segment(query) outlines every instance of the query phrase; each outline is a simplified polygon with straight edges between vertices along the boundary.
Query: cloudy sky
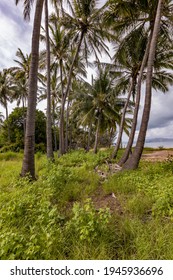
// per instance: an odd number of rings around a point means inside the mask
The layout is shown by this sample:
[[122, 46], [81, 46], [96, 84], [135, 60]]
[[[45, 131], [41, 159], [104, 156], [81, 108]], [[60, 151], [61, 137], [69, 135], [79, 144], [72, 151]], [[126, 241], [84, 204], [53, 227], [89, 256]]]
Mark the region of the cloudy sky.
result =
[[[33, 16], [30, 22], [25, 22], [23, 19], [22, 9], [22, 5], [16, 6], [14, 0], [6, 1], [8, 0], [0, 0], [0, 70], [10, 67], [15, 65], [14, 58], [15, 60], [15, 53], [19, 47], [25, 54], [30, 52], [30, 48], [32, 28]], [[170, 88], [169, 92], [165, 94], [158, 92], [153, 92], [152, 106], [151, 111], [148, 133], [147, 134], [147, 138], [160, 137], [169, 137], [173, 138], [173, 88]], [[5, 112], [0, 104], [0, 112]], [[14, 106], [15, 105], [10, 105], [10, 112]], [[143, 107], [141, 104], [141, 113]]]

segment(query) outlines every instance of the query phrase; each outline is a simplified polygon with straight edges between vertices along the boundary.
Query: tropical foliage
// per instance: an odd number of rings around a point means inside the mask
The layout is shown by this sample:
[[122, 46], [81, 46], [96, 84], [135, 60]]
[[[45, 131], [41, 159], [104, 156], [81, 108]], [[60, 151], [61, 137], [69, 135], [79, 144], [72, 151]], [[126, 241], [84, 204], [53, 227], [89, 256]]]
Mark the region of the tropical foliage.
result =
[[[17, 99], [17, 107], [22, 103], [23, 108], [27, 105], [27, 115], [24, 130], [25, 137], [24, 156], [22, 171], [23, 176], [28, 173], [35, 177], [34, 157], [35, 119], [36, 105], [37, 101], [47, 99], [46, 113], [47, 117], [47, 158], [53, 159], [53, 146], [60, 156], [73, 148], [82, 147], [88, 150], [93, 147], [95, 154], [99, 145], [103, 145], [104, 139], [109, 147], [116, 141], [116, 146], [111, 157], [116, 158], [122, 139], [124, 131], [130, 138], [125, 153], [119, 162], [124, 168], [131, 169], [137, 168], [144, 146], [151, 105], [152, 88], [164, 92], [168, 91], [173, 82], [172, 68], [173, 45], [171, 32], [172, 24], [172, 10], [171, 1], [154, 1], [150, 2], [136, 1], [105, 1], [104, 5], [93, 0], [89, 1], [72, 1], [62, 2], [37, 0], [33, 30], [33, 36], [36, 36], [33, 42], [31, 53], [25, 55], [19, 47], [14, 62], [18, 65], [2, 71], [0, 82], [1, 88], [0, 100], [6, 111], [6, 118], [8, 118], [8, 102]], [[140, 103], [141, 89], [142, 84], [146, 86], [145, 102], [143, 114], [137, 145], [132, 156], [128, 159], [132, 146], [137, 125], [137, 120]], [[29, 20], [33, 1], [24, 1], [24, 18]], [[45, 25], [40, 31], [43, 3], [45, 3]], [[88, 70], [94, 67], [95, 73], [90, 82], [86, 79]], [[45, 45], [45, 49], [41, 50], [39, 55], [39, 40]], [[53, 12], [49, 14], [48, 4], [52, 6]], [[111, 62], [103, 62], [102, 55]], [[42, 83], [42, 88], [38, 89], [37, 82]], [[10, 143], [10, 129], [8, 129], [8, 140]], [[17, 5], [19, 1], [15, 1]], [[151, 47], [153, 43], [153, 51]]]
[[[31, 50], [28, 55], [18, 46], [13, 67], [0, 69], [0, 191], [0, 259], [165, 259], [173, 259], [172, 230], [173, 208], [172, 174], [173, 164], [171, 155], [164, 162], [152, 163], [141, 160], [145, 144], [151, 108], [156, 105], [152, 102], [152, 90], [167, 93], [173, 84], [173, 0], [155, 0], [151, 1], [135, 0], [110, 0], [106, 1], [84, 0], [52, 1], [44, 0], [15, 0], [13, 5], [22, 3], [24, 20], [30, 21], [31, 10], [35, 4]], [[122, 149], [121, 144], [125, 133], [128, 138], [127, 149]], [[46, 102], [45, 114], [36, 107], [43, 108], [42, 102]], [[142, 116], [140, 123], [138, 115], [141, 106]], [[9, 114], [9, 103], [14, 109]], [[133, 145], [137, 133], [137, 143]], [[167, 108], [163, 108], [163, 115]]]

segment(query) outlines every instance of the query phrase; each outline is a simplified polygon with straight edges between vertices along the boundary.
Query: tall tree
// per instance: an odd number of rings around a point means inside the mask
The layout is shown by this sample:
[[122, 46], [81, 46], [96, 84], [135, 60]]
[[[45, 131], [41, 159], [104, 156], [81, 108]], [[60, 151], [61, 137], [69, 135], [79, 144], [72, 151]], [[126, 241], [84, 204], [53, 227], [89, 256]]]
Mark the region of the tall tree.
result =
[[[35, 177], [35, 160], [34, 156], [35, 140], [35, 115], [36, 109], [37, 87], [38, 64], [39, 56], [39, 46], [40, 28], [41, 24], [42, 12], [44, 0], [36, 0], [36, 4], [33, 29], [32, 40], [31, 59], [31, 63], [29, 75], [29, 79], [28, 100], [28, 104], [26, 122], [25, 144], [24, 151], [24, 156], [22, 168], [21, 172], [21, 176], [25, 176], [29, 174], [33, 180]], [[29, 20], [31, 5], [33, 4], [33, 0], [24, 1], [24, 18]], [[16, 6], [21, 0], [16, 0]]]
[[[118, 136], [116, 141], [116, 145], [111, 158], [116, 158], [118, 150], [120, 146], [122, 138], [124, 122], [127, 109], [129, 105], [132, 105], [131, 99], [135, 100], [134, 99], [136, 94], [137, 79], [142, 61], [145, 49], [147, 33], [146, 33], [141, 25], [139, 28], [133, 31], [126, 37], [121, 41], [119, 46], [114, 57], [115, 57], [114, 67], [116, 71], [119, 70], [119, 72], [124, 74], [118, 79], [120, 80], [117, 86], [117, 90], [121, 90], [123, 94], [127, 94], [127, 98], [124, 107], [122, 111], [121, 120], [119, 128]], [[112, 75], [115, 72], [112, 70]]]
[[[109, 73], [109, 68], [101, 66], [99, 68], [97, 77], [93, 80], [93, 84], [91, 85], [87, 83], [80, 83], [79, 89], [76, 93], [76, 100], [74, 103], [72, 108], [74, 113], [78, 116], [78, 122], [83, 126], [87, 126], [91, 128], [91, 123], [95, 129], [95, 136], [94, 153], [97, 153], [97, 149], [100, 135], [104, 133], [108, 130], [108, 127], [112, 129], [115, 135], [117, 125], [119, 125], [120, 121], [120, 112], [125, 103], [125, 99], [120, 97], [117, 92], [114, 85], [114, 78], [111, 79]], [[125, 119], [125, 131], [128, 132], [129, 124], [129, 120]]]
[[[0, 104], [5, 108], [6, 114], [6, 120], [8, 120], [8, 102], [12, 102], [12, 101], [14, 94], [14, 89], [11, 77], [8, 69], [2, 69], [4, 70], [0, 71]], [[8, 140], [10, 143], [10, 130], [8, 126]]]
[[71, 8], [71, 14], [63, 11], [62, 23], [66, 28], [70, 28], [71, 31], [74, 36], [73, 41], [77, 45], [76, 49], [71, 66], [69, 70], [68, 76], [67, 85], [62, 97], [63, 98], [62, 103], [61, 110], [60, 123], [60, 127], [61, 147], [60, 154], [63, 154], [65, 151], [64, 138], [65, 140], [64, 133], [64, 117], [65, 105], [68, 94], [70, 89], [73, 71], [75, 63], [78, 57], [81, 50], [82, 50], [87, 63], [88, 55], [92, 53], [98, 58], [98, 54], [100, 51], [104, 51], [108, 53], [108, 48], [104, 41], [104, 37], [108, 39], [110, 35], [108, 31], [103, 26], [101, 18], [101, 9], [96, 8], [97, 1], [93, 0], [88, 1], [74, 0], [70, 6]]
[[51, 107], [51, 88], [50, 83], [51, 85], [50, 68], [50, 48], [49, 35], [49, 31], [48, 12], [48, 2], [47, 0], [43, 0], [45, 1], [45, 22], [46, 40], [46, 62], [47, 68], [46, 66], [47, 76], [47, 124], [46, 128], [47, 142], [47, 158], [51, 160], [55, 159], [54, 158], [53, 150], [52, 135], [52, 126]]
[[163, 1], [159, 0], [158, 3], [157, 10], [155, 18], [154, 27], [151, 41], [150, 48], [148, 56], [147, 68], [146, 87], [145, 97], [145, 101], [141, 124], [139, 133], [135, 149], [133, 153], [124, 165], [122, 169], [133, 169], [137, 168], [141, 157], [145, 141], [145, 140], [148, 124], [150, 113], [151, 104], [152, 90], [152, 85], [153, 67], [156, 50], [161, 20], [162, 12]]

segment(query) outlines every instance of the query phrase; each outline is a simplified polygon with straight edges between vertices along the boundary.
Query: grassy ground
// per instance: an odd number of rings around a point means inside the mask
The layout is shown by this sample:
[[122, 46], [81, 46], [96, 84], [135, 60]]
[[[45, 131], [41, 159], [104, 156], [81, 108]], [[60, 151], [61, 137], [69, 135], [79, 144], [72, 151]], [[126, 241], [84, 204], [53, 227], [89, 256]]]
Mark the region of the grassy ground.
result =
[[[45, 155], [36, 154], [36, 164], [38, 180], [32, 183], [27, 179], [20, 179], [19, 174], [21, 169], [22, 155], [13, 153], [0, 154], [0, 193], [0, 259], [130, 259], [173, 259], [173, 164], [172, 160], [153, 163], [142, 161], [138, 170], [134, 171], [110, 174], [105, 160], [109, 155], [111, 151], [102, 151], [95, 155], [81, 151], [76, 151], [55, 159], [55, 164], [47, 163]], [[107, 178], [103, 179], [95, 170], [99, 170], [107, 174]]]

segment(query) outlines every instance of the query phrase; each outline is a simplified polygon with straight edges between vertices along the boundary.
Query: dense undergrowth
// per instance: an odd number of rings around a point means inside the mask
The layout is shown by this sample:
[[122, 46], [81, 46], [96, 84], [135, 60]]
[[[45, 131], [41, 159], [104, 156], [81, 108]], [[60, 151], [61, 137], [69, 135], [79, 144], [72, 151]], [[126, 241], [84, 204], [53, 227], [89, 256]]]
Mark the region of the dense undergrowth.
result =
[[[105, 160], [111, 151], [101, 151], [96, 155], [82, 151], [75, 151], [56, 159], [54, 163], [47, 163], [46, 157], [41, 154], [36, 154], [36, 164], [38, 180], [34, 182], [30, 182], [29, 178], [21, 179], [19, 175], [21, 168], [22, 154], [10, 153], [0, 154], [0, 233], [0, 259], [129, 259], [173, 259], [173, 161], [171, 160], [159, 163], [141, 162], [139, 169], [135, 171], [115, 173], [103, 181], [95, 171], [95, 167], [108, 172]], [[121, 211], [116, 207], [112, 210], [107, 205], [103, 207], [104, 197], [109, 197], [118, 201]], [[99, 203], [98, 192], [102, 192], [102, 208], [98, 207]], [[117, 198], [112, 198], [111, 193]]]

